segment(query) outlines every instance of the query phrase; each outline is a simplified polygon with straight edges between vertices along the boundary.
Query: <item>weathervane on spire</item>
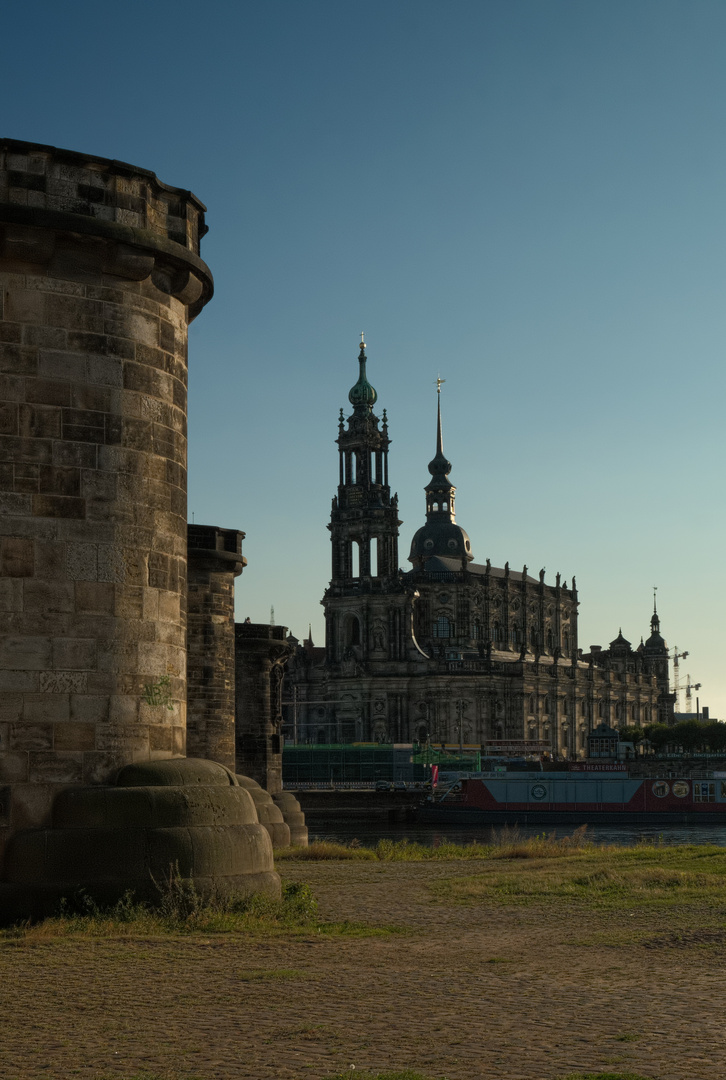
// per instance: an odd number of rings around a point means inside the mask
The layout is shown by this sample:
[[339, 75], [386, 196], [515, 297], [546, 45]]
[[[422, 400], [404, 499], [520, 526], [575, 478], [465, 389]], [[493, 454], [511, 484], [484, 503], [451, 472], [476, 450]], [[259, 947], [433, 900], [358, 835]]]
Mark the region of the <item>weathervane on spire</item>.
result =
[[657, 586], [653, 586], [654, 600], [654, 614], [656, 611], [656, 600]]
[[436, 380], [437, 392], [439, 396], [441, 392], [441, 386], [446, 380], [441, 378], [439, 375]]
[[364, 336], [364, 332], [361, 332], [360, 336], [361, 338], [361, 348], [365, 348], [366, 342], [365, 344]]

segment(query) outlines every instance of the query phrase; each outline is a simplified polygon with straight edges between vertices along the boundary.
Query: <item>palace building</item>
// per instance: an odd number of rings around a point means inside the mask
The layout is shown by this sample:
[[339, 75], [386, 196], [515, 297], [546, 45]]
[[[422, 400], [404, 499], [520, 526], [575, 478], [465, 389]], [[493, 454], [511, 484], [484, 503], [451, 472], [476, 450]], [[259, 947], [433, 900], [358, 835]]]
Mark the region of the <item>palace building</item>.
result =
[[359, 377], [348, 396], [353, 410], [346, 420], [341, 408], [338, 434], [339, 482], [330, 517], [332, 573], [322, 601], [325, 611], [325, 649], [315, 647], [310, 638], [298, 647], [289, 667], [290, 693], [286, 732], [301, 742], [394, 742], [431, 741], [550, 752], [555, 758], [584, 756], [589, 732], [602, 721], [614, 727], [673, 721], [674, 696], [669, 690], [668, 651], [654, 606], [650, 637], [635, 650], [620, 632], [607, 649], [593, 647], [585, 654], [578, 642], [578, 594], [575, 580], [546, 583], [543, 569], [538, 575], [475, 561], [471, 540], [455, 519], [455, 488], [449, 478], [453, 466], [444, 454], [439, 383], [434, 456], [428, 466], [425, 522], [412, 537], [408, 571], [399, 569], [397, 496], [390, 494], [388, 462], [389, 440], [387, 414], [375, 415], [377, 394], [366, 373], [366, 345], [360, 344]]

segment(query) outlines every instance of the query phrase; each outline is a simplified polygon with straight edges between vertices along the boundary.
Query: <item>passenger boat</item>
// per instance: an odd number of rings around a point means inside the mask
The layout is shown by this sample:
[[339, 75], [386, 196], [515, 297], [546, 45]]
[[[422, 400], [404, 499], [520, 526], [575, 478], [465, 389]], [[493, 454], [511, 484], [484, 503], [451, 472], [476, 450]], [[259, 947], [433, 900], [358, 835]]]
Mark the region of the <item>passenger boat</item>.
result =
[[432, 796], [419, 810], [419, 819], [434, 823], [469, 824], [496, 823], [557, 824], [636, 822], [649, 823], [726, 823], [726, 780], [719, 777], [677, 778], [631, 777], [626, 769], [604, 773], [583, 763], [574, 771], [501, 773], [460, 780], [460, 791], [452, 790]]

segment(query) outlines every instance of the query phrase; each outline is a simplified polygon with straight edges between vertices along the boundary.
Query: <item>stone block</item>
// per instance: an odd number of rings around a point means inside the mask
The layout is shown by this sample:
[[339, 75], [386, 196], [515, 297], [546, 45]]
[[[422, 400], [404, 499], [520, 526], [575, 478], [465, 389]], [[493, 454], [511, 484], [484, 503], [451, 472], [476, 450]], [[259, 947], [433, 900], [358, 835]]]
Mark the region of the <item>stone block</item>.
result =
[[36, 579], [57, 583], [66, 580], [66, 546], [63, 542], [56, 540], [47, 540], [37, 539], [34, 544], [34, 562]]
[[0, 721], [12, 722], [20, 720], [22, 715], [23, 701], [22, 693], [10, 693], [6, 692], [0, 695]]
[[[0, 400], [7, 402], [10, 401], [19, 402], [25, 400], [26, 396], [26, 380], [22, 377], [10, 375], [0, 375]], [[32, 380], [29, 385], [33, 385]]]
[[[28, 729], [36, 725], [45, 725], [69, 720], [70, 712], [69, 693], [26, 693], [24, 697], [23, 720]], [[24, 749], [32, 748], [25, 745]]]
[[95, 725], [88, 723], [67, 722], [54, 725], [54, 748], [56, 752], [75, 751], [91, 751], [95, 749]]
[[51, 642], [49, 638], [43, 637], [19, 637], [5, 636], [0, 638], [0, 668], [11, 669], [46, 669], [50, 667], [51, 649]]
[[53, 647], [53, 668], [58, 669], [87, 670], [95, 668], [97, 660], [96, 653], [96, 643], [95, 639], [75, 638], [54, 638], [52, 643]]
[[51, 406], [20, 403], [18, 407], [18, 434], [24, 438], [59, 438], [61, 434], [62, 409]]
[[15, 289], [9, 290], [6, 298], [4, 315], [10, 322], [41, 324], [45, 322], [45, 295], [37, 290]]
[[32, 514], [40, 517], [85, 519], [86, 515], [86, 500], [82, 498], [44, 495], [34, 495], [32, 499]]
[[11, 402], [2, 402], [0, 405], [0, 434], [7, 435], [19, 435], [19, 421], [18, 417], [19, 409], [17, 403]]
[[123, 756], [133, 756], [135, 760], [149, 755], [149, 735], [147, 727], [137, 724], [110, 723], [96, 730], [96, 746], [98, 750]]
[[70, 719], [74, 722], [98, 724], [102, 724], [108, 719], [109, 711], [109, 700], [107, 695], [79, 694], [72, 693], [70, 697]]
[[9, 744], [12, 751], [39, 751], [52, 749], [53, 741], [53, 722], [39, 723], [18, 723], [10, 724]]
[[12, 343], [0, 343], [0, 372], [33, 377], [38, 373], [38, 354], [36, 349]]
[[5, 537], [0, 540], [0, 575], [6, 578], [11, 577], [28, 577], [34, 574], [35, 569], [33, 540], [26, 538]]
[[0, 492], [0, 515], [19, 516], [27, 517], [31, 510], [31, 500], [33, 496], [26, 494], [13, 494]]
[[[74, 586], [72, 582], [58, 581], [49, 581], [35, 578], [24, 580], [23, 603], [25, 612], [40, 611], [46, 613], [72, 613], [74, 609]], [[51, 664], [43, 664], [44, 668]]]
[[22, 603], [23, 595], [22, 582], [16, 579], [0, 578], [0, 612], [18, 612], [22, 610]]
[[161, 751], [166, 751], [173, 754], [173, 728], [156, 724], [149, 726], [149, 746], [152, 753], [156, 754]]
[[68, 351], [40, 350], [38, 358], [38, 377], [50, 380], [70, 380], [70, 382], [85, 382], [87, 375], [87, 357], [82, 354], [74, 354]]
[[99, 545], [98, 552], [98, 581], [122, 583], [126, 580], [126, 568], [122, 552], [118, 546], [105, 545]]
[[123, 385], [123, 361], [117, 356], [94, 355], [88, 357], [88, 381], [91, 383], [120, 389]]
[[86, 671], [49, 671], [40, 673], [39, 684], [40, 693], [64, 694], [77, 693], [84, 693], [87, 689], [88, 676]]
[[34, 380], [28, 380], [25, 395], [25, 401], [32, 403], [53, 406], [71, 406], [71, 383], [64, 381], [38, 378]]
[[66, 496], [81, 496], [81, 470], [73, 467], [62, 467], [46, 465], [40, 465], [38, 470], [39, 476], [39, 491], [43, 494]]
[[27, 752], [5, 752], [0, 755], [0, 782], [7, 783], [19, 783], [26, 782], [28, 778], [28, 756]]
[[75, 607], [78, 614], [88, 613], [106, 615], [113, 615], [115, 602], [115, 586], [111, 583], [92, 580], [77, 580], [75, 586]]
[[139, 712], [139, 702], [138, 698], [128, 695], [114, 695], [110, 698], [109, 705], [109, 727], [122, 725], [127, 726], [135, 724], [138, 720]]
[[37, 693], [39, 689], [39, 673], [34, 670], [22, 670], [0, 669], [0, 693], [4, 694], [11, 693], [19, 694], [26, 693]]
[[98, 575], [97, 545], [92, 543], [81, 544], [69, 543], [66, 547], [66, 573], [68, 578], [74, 581], [83, 581], [96, 582]]
[[78, 784], [82, 782], [83, 776], [83, 756], [81, 752], [29, 752], [29, 779], [36, 784]]

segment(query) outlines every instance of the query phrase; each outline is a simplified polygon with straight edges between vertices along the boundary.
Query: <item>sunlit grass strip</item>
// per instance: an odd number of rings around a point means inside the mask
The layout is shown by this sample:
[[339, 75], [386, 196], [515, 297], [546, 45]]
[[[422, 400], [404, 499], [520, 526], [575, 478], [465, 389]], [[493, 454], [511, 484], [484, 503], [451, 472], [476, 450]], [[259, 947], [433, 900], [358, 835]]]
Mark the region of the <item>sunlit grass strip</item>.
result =
[[726, 905], [726, 849], [714, 847], [685, 846], [666, 848], [592, 848], [578, 854], [576, 858], [536, 860], [506, 868], [490, 864], [485, 871], [472, 876], [431, 882], [431, 887], [441, 900], [462, 904], [493, 902], [524, 904], [533, 902], [568, 901], [609, 909], [670, 907], [674, 905], [710, 905], [713, 910], [723, 910]]
[[576, 854], [596, 848], [587, 838], [585, 826], [581, 826], [570, 835], [559, 837], [554, 833], [529, 838], [521, 836], [517, 829], [492, 830], [488, 844], [474, 841], [465, 845], [446, 841], [434, 847], [406, 840], [393, 841], [386, 839], [381, 840], [373, 847], [364, 847], [357, 840], [344, 844], [326, 840], [312, 842], [308, 847], [291, 847], [275, 853], [277, 860], [315, 861], [336, 860], [397, 862], [462, 859], [507, 859], [552, 858]]

